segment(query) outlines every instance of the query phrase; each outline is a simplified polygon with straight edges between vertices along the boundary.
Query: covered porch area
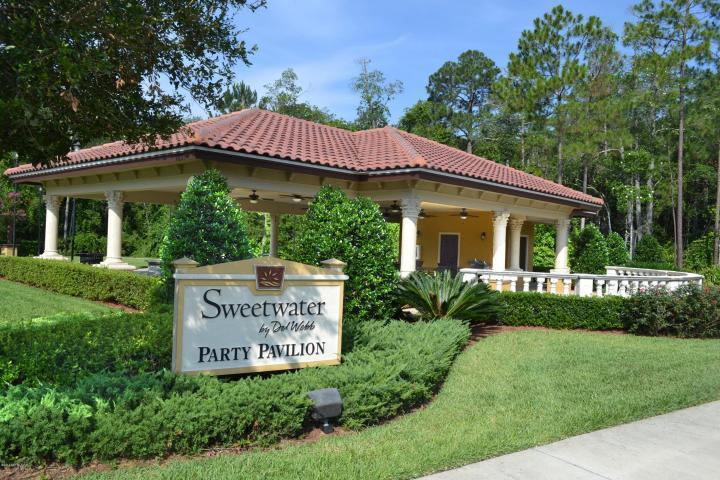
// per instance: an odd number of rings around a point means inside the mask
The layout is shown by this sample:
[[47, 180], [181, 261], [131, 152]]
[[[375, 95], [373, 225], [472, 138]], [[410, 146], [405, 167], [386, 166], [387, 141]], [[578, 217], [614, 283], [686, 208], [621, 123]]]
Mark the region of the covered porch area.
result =
[[128, 270], [134, 268], [122, 261], [123, 206], [130, 202], [175, 205], [192, 177], [209, 169], [217, 169], [226, 177], [232, 195], [246, 210], [270, 213], [271, 226], [270, 255], [277, 255], [279, 226], [281, 214], [303, 214], [309, 201], [323, 185], [334, 185], [351, 197], [362, 196], [372, 199], [383, 209], [389, 221], [400, 223], [399, 274], [405, 276], [418, 269], [461, 271], [466, 268], [497, 272], [533, 271], [533, 224], [553, 224], [557, 234], [554, 274], [568, 274], [567, 242], [571, 216], [595, 214], [602, 204], [602, 200], [513, 168], [390, 127], [352, 132], [260, 110], [245, 110], [189, 124], [183, 131], [152, 146], [115, 142], [69, 153], [67, 158], [45, 166], [22, 165], [5, 171], [14, 182], [39, 184], [43, 189], [46, 208], [45, 248], [41, 258], [63, 260], [58, 248], [59, 208], [64, 197], [100, 200], [107, 203], [107, 247], [101, 267]]

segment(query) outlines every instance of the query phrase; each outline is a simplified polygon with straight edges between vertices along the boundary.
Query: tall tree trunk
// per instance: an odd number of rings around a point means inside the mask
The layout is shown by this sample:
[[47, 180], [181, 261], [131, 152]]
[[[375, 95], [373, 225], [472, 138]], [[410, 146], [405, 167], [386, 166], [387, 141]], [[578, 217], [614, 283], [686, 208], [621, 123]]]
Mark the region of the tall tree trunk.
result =
[[63, 240], [66, 241], [68, 236], [69, 217], [70, 197], [65, 197], [65, 210], [64, 214], [63, 235]]
[[649, 169], [648, 176], [646, 184], [649, 197], [646, 208], [644, 227], [644, 234], [648, 235], [652, 235], [653, 231], [653, 225], [654, 221], [653, 217], [654, 213], [654, 185], [653, 174], [655, 166], [655, 161], [652, 157]]
[[625, 237], [627, 242], [630, 255], [630, 258], [633, 259], [635, 254], [635, 241], [634, 222], [633, 215], [634, 211], [633, 206], [633, 199], [630, 195], [627, 200], [626, 227], [626, 233]]
[[520, 137], [521, 145], [521, 164], [523, 168], [523, 169], [527, 169], [526, 159], [525, 142], [525, 124], [524, 119], [521, 123]]
[[562, 184], [563, 180], [563, 142], [560, 137], [558, 141], [557, 152], [557, 183]]
[[634, 183], [635, 207], [636, 237], [636, 241], [640, 241], [642, 237], [643, 232], [642, 219], [642, 211], [640, 189], [640, 184], [639, 175], [640, 174], [636, 173]]
[[[588, 176], [588, 170], [587, 157], [583, 155], [583, 169], [582, 192], [587, 194]], [[580, 226], [581, 230], [585, 228], [586, 219], [583, 216], [580, 220]]]
[[683, 214], [683, 168], [684, 146], [685, 112], [685, 77], [686, 73], [685, 54], [685, 50], [687, 46], [687, 22], [690, 12], [690, 1], [685, 5], [685, 25], [682, 33], [681, 48], [681, 56], [679, 74], [679, 121], [678, 144], [677, 167], [677, 193], [676, 246], [676, 262], [679, 269], [683, 268], [684, 261]]
[[720, 265], [720, 141], [718, 145], [717, 179], [715, 212], [714, 239], [714, 255], [713, 260], [715, 265]]

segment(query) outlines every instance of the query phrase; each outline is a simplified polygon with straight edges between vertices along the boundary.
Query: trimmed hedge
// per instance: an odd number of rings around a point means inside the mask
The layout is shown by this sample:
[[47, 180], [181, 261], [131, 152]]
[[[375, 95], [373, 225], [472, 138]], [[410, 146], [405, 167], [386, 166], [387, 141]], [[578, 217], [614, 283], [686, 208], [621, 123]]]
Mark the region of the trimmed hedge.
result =
[[123, 371], [129, 374], [159, 370], [169, 365], [172, 347], [172, 318], [166, 314], [151, 314], [133, 315], [118, 313], [113, 313], [99, 317], [88, 314], [63, 314], [39, 320], [12, 323], [0, 328], [0, 381], [28, 386], [49, 383], [71, 385], [89, 374], [105, 371]]
[[[281, 438], [297, 436], [309, 428], [311, 405], [306, 392], [319, 388], [337, 387], [345, 404], [340, 422], [350, 429], [381, 422], [430, 400], [445, 377], [455, 357], [469, 338], [469, 328], [457, 320], [441, 320], [411, 324], [403, 322], [362, 322], [359, 327], [354, 350], [344, 355], [341, 366], [310, 368], [284, 373], [231, 378], [177, 376], [166, 370], [129, 375], [121, 371], [112, 371], [116, 365], [131, 370], [154, 369], [153, 361], [146, 365], [139, 361], [144, 351], [156, 356], [163, 364], [169, 365], [170, 334], [164, 323], [171, 320], [143, 314], [100, 317], [93, 321], [106, 324], [94, 328], [80, 320], [65, 332], [61, 324], [48, 326], [48, 332], [40, 333], [44, 325], [27, 327], [40, 334], [36, 353], [46, 349], [61, 352], [73, 339], [84, 344], [79, 348], [41, 358], [36, 366], [28, 355], [17, 364], [17, 378], [62, 380], [41, 368], [60, 361], [65, 365], [81, 365], [87, 361], [88, 349], [101, 332], [108, 337], [97, 344], [101, 359], [79, 369], [76, 374], [99, 370], [75, 383], [64, 385], [16, 385], [0, 390], [0, 463], [58, 461], [79, 465], [95, 459], [150, 458], [175, 453], [192, 453], [211, 446], [248, 445], [266, 445]], [[11, 330], [4, 342], [10, 342], [13, 335], [27, 340], [31, 333], [21, 329]], [[82, 324], [93, 332], [86, 341], [77, 337]], [[130, 336], [122, 328], [130, 326], [124, 322], [138, 322], [138, 326]]]
[[89, 300], [111, 302], [139, 309], [146, 309], [152, 305], [158, 283], [157, 278], [121, 271], [117, 271], [85, 265], [53, 260], [45, 260], [21, 257], [2, 257], [0, 259], [0, 277], [4, 277], [8, 280], [26, 284], [54, 292], [82, 298]]
[[627, 301], [624, 297], [610, 296], [598, 298], [594, 297], [563, 296], [532, 292], [503, 292], [499, 295], [500, 305], [500, 312], [497, 317], [499, 323], [504, 325], [519, 326], [538, 326], [561, 329], [615, 330], [624, 328], [623, 314]]

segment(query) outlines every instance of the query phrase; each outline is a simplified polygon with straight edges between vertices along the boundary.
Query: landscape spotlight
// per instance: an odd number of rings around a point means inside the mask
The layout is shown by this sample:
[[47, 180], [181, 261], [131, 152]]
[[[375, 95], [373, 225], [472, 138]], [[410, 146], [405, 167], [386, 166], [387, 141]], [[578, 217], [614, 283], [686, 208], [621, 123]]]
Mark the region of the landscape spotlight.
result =
[[311, 417], [316, 420], [323, 422], [322, 427], [323, 433], [329, 434], [335, 431], [329, 419], [339, 417], [342, 411], [343, 403], [338, 389], [334, 388], [324, 388], [307, 393], [313, 403], [313, 407]]

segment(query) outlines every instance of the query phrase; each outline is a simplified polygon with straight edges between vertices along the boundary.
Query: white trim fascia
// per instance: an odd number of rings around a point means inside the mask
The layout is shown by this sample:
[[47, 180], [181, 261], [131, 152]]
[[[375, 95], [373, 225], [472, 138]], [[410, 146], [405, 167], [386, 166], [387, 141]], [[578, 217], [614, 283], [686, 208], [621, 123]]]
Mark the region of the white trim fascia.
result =
[[499, 187], [513, 192], [529, 194], [557, 201], [576, 204], [598, 209], [602, 207], [589, 202], [536, 191], [461, 175], [425, 168], [405, 168], [363, 172], [346, 168], [332, 167], [309, 163], [298, 160], [291, 160], [201, 146], [190, 145], [181, 147], [153, 151], [82, 163], [69, 164], [37, 171], [8, 175], [12, 179], [21, 179], [54, 174], [79, 169], [83, 169], [129, 162], [139, 159], [150, 158], [191, 151], [201, 151], [266, 161], [274, 164], [300, 166], [311, 169], [334, 172], [346, 175], [363, 175], [369, 178], [403, 174], [427, 173], [440, 176], [473, 183], [484, 186]]
[[513, 191], [535, 195], [552, 199], [584, 205], [594, 208], [601, 208], [603, 206], [580, 200], [570, 198], [522, 188], [475, 178], [426, 168], [407, 168], [405, 169], [398, 169], [377, 171], [365, 172], [370, 177], [401, 174], [428, 173], [435, 175], [442, 176], [482, 185], [498, 187]]

